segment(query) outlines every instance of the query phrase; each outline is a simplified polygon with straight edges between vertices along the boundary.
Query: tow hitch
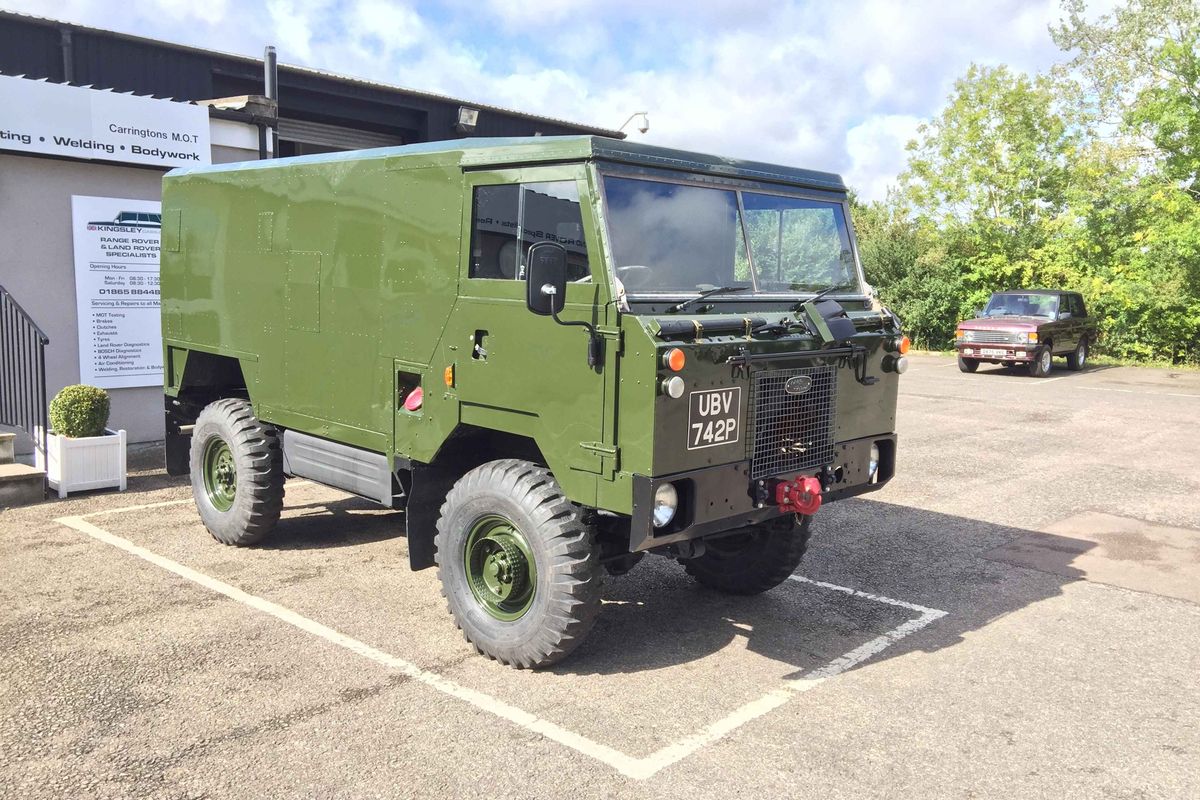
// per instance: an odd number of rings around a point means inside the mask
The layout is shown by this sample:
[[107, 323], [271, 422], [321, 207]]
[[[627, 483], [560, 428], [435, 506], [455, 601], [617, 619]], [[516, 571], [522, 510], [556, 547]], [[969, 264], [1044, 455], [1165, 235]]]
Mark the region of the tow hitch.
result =
[[808, 477], [800, 477], [790, 481], [782, 481], [775, 485], [775, 501], [781, 512], [808, 515], [814, 514], [822, 504], [822, 486], [818, 477]]

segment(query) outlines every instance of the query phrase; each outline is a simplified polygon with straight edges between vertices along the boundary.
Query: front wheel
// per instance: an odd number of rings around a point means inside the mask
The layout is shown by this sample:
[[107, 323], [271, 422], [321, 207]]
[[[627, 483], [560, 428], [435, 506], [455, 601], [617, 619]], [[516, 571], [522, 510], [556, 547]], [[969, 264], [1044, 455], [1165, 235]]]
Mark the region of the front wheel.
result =
[[968, 373], [973, 373], [977, 371], [980, 362], [976, 359], [959, 356], [958, 359], [958, 366], [961, 372]]
[[592, 626], [600, 607], [601, 567], [592, 529], [583, 523], [579, 509], [567, 499], [548, 469], [526, 461], [503, 460], [486, 463], [463, 476], [448, 493], [439, 518], [436, 535], [438, 572], [450, 612], [468, 641], [481, 653], [516, 668], [537, 668], [557, 663], [580, 644]]
[[1032, 377], [1045, 377], [1050, 373], [1052, 366], [1052, 354], [1051, 349], [1047, 346], [1042, 346], [1035, 352], [1034, 357], [1028, 364], [1027, 368], [1028, 374]]
[[789, 578], [801, 562], [811, 535], [811, 516], [789, 515], [746, 527], [742, 532], [707, 540], [704, 555], [683, 561], [685, 571], [701, 584], [725, 593], [741, 595], [751, 595], [763, 593], [779, 585]]
[[1081, 339], [1075, 350], [1067, 356], [1067, 364], [1069, 369], [1073, 371], [1078, 371], [1083, 369], [1088, 356], [1089, 345], [1086, 339]]
[[213, 402], [203, 409], [197, 419], [191, 440], [190, 461], [192, 491], [201, 519], [214, 538], [227, 545], [246, 546], [259, 542], [272, 530], [280, 517], [284, 494], [284, 478], [278, 434], [274, 427], [261, 422], [255, 417], [249, 400], [229, 398]]

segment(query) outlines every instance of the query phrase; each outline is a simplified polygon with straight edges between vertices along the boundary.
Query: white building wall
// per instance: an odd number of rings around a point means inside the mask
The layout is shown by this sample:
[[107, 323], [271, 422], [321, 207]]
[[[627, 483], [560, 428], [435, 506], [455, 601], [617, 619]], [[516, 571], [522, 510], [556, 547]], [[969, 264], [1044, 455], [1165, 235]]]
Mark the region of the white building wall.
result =
[[[46, 352], [48, 398], [67, 385], [80, 382], [80, 373], [72, 231], [71, 195], [160, 200], [163, 169], [103, 164], [0, 152], [0, 283], [6, 287], [51, 339]], [[164, 434], [162, 389], [157, 387], [109, 389], [112, 402], [110, 428], [127, 430], [130, 443], [162, 440]], [[225, 120], [212, 120], [212, 159], [214, 164], [257, 159], [257, 128]]]

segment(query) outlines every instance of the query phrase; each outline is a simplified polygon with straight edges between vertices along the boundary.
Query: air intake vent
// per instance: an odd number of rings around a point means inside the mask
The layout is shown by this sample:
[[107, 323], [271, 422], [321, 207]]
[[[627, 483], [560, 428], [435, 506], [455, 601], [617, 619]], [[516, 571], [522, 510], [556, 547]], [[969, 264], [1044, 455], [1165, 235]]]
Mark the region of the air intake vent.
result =
[[752, 445], [751, 478], [756, 479], [794, 473], [826, 465], [833, 460], [834, 407], [836, 399], [837, 369], [833, 365], [762, 371], [755, 374], [751, 386], [751, 439]]

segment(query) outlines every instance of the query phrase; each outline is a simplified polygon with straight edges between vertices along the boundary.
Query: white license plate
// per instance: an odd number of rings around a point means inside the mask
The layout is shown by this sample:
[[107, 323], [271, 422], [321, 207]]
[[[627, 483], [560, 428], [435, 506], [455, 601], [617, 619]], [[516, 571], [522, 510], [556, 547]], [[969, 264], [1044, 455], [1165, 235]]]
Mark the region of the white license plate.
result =
[[735, 443], [739, 441], [740, 399], [741, 387], [692, 392], [689, 401], [689, 430], [687, 444], [687, 449], [698, 449]]
[[981, 355], [985, 356], [1004, 357], [1009, 355], [1010, 351], [1004, 349], [990, 348], [982, 348], [980, 351]]

